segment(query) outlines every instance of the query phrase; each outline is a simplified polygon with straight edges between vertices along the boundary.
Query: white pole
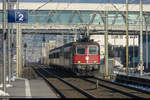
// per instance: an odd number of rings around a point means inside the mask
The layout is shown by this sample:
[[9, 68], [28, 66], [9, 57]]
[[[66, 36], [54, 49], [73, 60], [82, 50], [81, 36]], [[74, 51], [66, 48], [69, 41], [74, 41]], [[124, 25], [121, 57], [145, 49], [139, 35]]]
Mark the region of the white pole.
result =
[[128, 0], [126, 0], [126, 72], [128, 75]]
[[7, 14], [6, 9], [6, 0], [3, 0], [3, 21], [2, 22], [3, 26], [2, 24], [3, 32], [3, 70], [2, 68], [3, 72], [3, 91], [6, 92], [6, 40], [7, 36], [6, 29], [6, 12]]
[[[21, 52], [22, 54], [21, 50], [22, 52], [21, 47], [22, 47], [21, 44], [21, 39], [22, 33], [20, 27], [20, 23], [17, 23], [17, 27], [16, 36], [16, 50], [17, 54], [16, 58], [17, 56], [17, 61], [16, 62], [17, 68], [16, 73], [17, 71], [17, 77], [21, 77], [22, 75], [21, 71], [22, 73], [22, 58], [21, 54], [22, 56]], [[17, 3], [16, 8], [19, 9], [19, 0], [17, 0]]]
[[[19, 24], [17, 23], [16, 36], [16, 65], [17, 69], [16, 67], [16, 73], [17, 75], [15, 76], [19, 77], [19, 40], [18, 36], [19, 32], [18, 34]], [[18, 4], [18, 0], [17, 0], [16, 7], [16, 9], [19, 9], [18, 5], [19, 6]]]
[[143, 33], [143, 7], [142, 0], [140, 0], [140, 74], [142, 77], [143, 73], [143, 35], [142, 37]]
[[105, 18], [104, 23], [105, 37], [105, 78], [108, 78], [108, 74], [109, 76], [108, 71], [108, 17], [107, 19], [108, 15], [108, 11], [103, 12], [105, 13], [104, 20]]
[[147, 21], [148, 23], [147, 17], [149, 16], [144, 17], [147, 19], [145, 19], [146, 29], [146, 69], [148, 69], [148, 34], [147, 25], [148, 27]]
[[[13, 38], [14, 31], [13, 30], [13, 24], [12, 22], [10, 28], [11, 26], [11, 70], [10, 68], [11, 72], [10, 74], [12, 78], [13, 68], [13, 48], [14, 44], [12, 43], [14, 43]], [[14, 9], [14, 2], [11, 2], [11, 8], [9, 9]]]
[[[11, 44], [10, 37], [11, 39], [10, 32], [10, 23], [7, 24], [8, 28], [8, 84], [10, 84], [11, 72]], [[10, 0], [8, 0], [8, 10], [10, 10], [11, 6], [10, 8], [11, 5]]]

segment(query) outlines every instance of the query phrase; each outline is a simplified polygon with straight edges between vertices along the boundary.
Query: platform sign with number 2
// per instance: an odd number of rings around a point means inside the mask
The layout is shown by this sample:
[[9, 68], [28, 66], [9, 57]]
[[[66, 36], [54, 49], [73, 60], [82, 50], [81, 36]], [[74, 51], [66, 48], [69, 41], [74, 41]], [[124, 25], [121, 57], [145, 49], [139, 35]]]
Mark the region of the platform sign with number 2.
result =
[[28, 11], [26, 10], [8, 10], [8, 23], [27, 23], [28, 21]]

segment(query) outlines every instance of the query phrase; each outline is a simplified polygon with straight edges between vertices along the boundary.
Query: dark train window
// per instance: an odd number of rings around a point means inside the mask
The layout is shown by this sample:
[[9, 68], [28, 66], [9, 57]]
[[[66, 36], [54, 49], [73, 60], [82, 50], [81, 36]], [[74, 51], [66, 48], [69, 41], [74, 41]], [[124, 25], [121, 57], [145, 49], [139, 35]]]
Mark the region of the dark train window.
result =
[[96, 46], [89, 46], [88, 53], [94, 55], [98, 54], [98, 47]]
[[56, 58], [56, 53], [52, 54], [54, 55], [54, 58]]
[[85, 54], [85, 46], [77, 46], [76, 49], [76, 54]]
[[64, 54], [64, 58], [69, 59], [70, 57], [70, 52], [65, 52]]
[[49, 58], [59, 58], [60, 56], [59, 52], [55, 53], [53, 53], [49, 55]]
[[57, 52], [56, 54], [56, 58], [59, 58], [59, 53]]
[[54, 58], [59, 58], [59, 53], [57, 52], [58, 53], [54, 53]]
[[51, 54], [50, 53], [49, 58], [53, 58], [53, 54]]

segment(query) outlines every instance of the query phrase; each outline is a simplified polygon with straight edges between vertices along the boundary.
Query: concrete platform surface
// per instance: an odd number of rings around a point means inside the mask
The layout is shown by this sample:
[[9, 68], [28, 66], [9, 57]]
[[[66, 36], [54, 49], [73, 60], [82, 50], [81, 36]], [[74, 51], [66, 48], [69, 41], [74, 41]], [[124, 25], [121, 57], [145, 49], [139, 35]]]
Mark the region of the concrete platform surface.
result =
[[10, 96], [8, 97], [11, 98], [57, 98], [56, 95], [55, 95], [44, 81], [45, 80], [40, 79], [36, 80], [34, 79], [30, 80], [26, 79], [16, 79], [15, 81], [11, 82], [12, 83], [10, 84], [14, 86], [12, 87], [7, 88], [7, 94], [8, 92]]

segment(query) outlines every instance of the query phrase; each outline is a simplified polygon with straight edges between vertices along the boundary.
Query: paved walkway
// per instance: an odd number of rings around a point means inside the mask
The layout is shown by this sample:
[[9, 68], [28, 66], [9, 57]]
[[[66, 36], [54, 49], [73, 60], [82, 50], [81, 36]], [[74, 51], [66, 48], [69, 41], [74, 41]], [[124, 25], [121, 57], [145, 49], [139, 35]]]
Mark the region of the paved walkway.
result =
[[57, 98], [55, 94], [53, 92], [48, 86], [45, 82], [45, 81], [40, 79], [36, 80], [34, 79], [30, 80], [26, 79], [15, 79], [15, 81], [11, 82], [12, 87], [7, 87], [6, 91], [9, 95], [9, 98]]
[[[13, 81], [9, 84], [13, 86], [11, 88], [10, 86], [6, 88], [6, 94], [8, 93], [10, 98], [57, 98], [57, 97], [48, 86], [45, 82], [44, 80], [40, 79], [34, 79], [30, 80], [22, 78], [17, 78], [13, 78]], [[1, 85], [0, 90], [2, 90], [2, 67], [0, 67], [0, 83]], [[16, 75], [16, 66], [17, 65], [13, 64], [13, 76], [15, 77]]]

